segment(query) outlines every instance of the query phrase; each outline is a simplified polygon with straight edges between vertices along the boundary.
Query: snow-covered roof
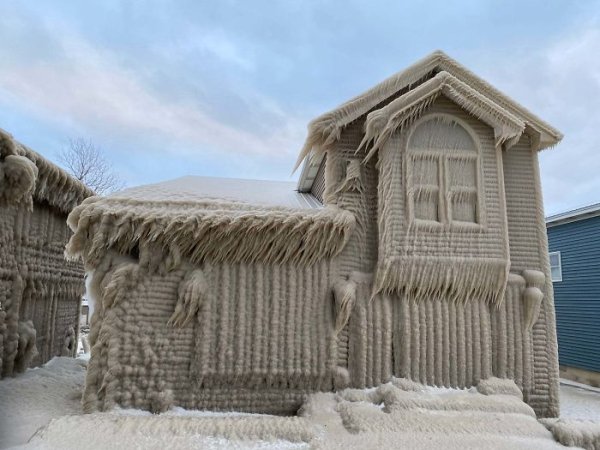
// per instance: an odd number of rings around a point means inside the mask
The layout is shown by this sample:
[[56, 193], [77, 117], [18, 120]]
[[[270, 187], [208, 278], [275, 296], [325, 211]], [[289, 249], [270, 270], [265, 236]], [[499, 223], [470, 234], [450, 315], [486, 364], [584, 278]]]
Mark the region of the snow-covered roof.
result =
[[[323, 206], [311, 193], [298, 193], [295, 182], [212, 177], [190, 176], [179, 178], [142, 187], [145, 196], [150, 188], [156, 197], [162, 200], [175, 200], [183, 198], [200, 200], [215, 199], [236, 202], [241, 202], [271, 206], [307, 209], [315, 209]], [[113, 195], [120, 197], [124, 196], [136, 198], [140, 190], [137, 186], [120, 192]]]
[[355, 224], [355, 218], [351, 213], [332, 206], [324, 208], [309, 194], [299, 194], [292, 189], [294, 183], [198, 177], [184, 177], [170, 181], [131, 188], [103, 197], [89, 197], [71, 213], [67, 221], [74, 233], [67, 247], [67, 253], [73, 256], [82, 256], [91, 267], [98, 262], [106, 251], [113, 249], [125, 255], [139, 247], [140, 257], [158, 247], [178, 258], [184, 257], [197, 264], [204, 261], [237, 263], [246, 262], [312, 264], [324, 258], [331, 258], [343, 248]]

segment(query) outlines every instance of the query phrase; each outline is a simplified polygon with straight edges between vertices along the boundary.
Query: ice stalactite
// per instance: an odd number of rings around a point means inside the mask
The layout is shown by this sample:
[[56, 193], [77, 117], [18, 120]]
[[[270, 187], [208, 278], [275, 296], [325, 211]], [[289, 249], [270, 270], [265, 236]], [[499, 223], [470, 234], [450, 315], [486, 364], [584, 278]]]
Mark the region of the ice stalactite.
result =
[[335, 334], [339, 333], [345, 326], [348, 322], [353, 308], [356, 301], [356, 283], [351, 280], [345, 280], [334, 283], [334, 293], [336, 308], [336, 315]]
[[198, 312], [207, 293], [208, 287], [203, 271], [199, 269], [189, 271], [181, 283], [179, 288], [178, 299], [175, 309], [167, 324], [178, 327], [185, 326]]
[[32, 320], [20, 321], [18, 325], [18, 342], [17, 353], [14, 362], [14, 370], [19, 373], [23, 372], [29, 367], [32, 360], [37, 354], [38, 352], [36, 345], [36, 338], [37, 334]]
[[[88, 265], [96, 265], [104, 253], [110, 249], [122, 254], [129, 254], [136, 246], [141, 250], [150, 252], [144, 262], [152, 263], [154, 252], [171, 252], [175, 261], [184, 257], [194, 264], [206, 261], [216, 262], [275, 263], [295, 262], [305, 265], [310, 265], [325, 257], [332, 257], [344, 247], [355, 224], [354, 215], [335, 207], [311, 210], [256, 206], [245, 204], [206, 200], [202, 202], [170, 202], [138, 201], [115, 198], [100, 198], [94, 197], [76, 208], [69, 217], [68, 222], [74, 232], [67, 246], [67, 254], [72, 257], [83, 256]], [[131, 214], [134, 207], [138, 214]]]
[[361, 175], [361, 162], [357, 159], [352, 159], [348, 161], [346, 169], [346, 174], [344, 179], [336, 190], [337, 193], [344, 192], [353, 192], [362, 193], [364, 189], [363, 185], [363, 181]]
[[544, 295], [542, 289], [544, 289], [545, 280], [545, 276], [543, 272], [532, 270], [525, 270], [523, 273], [527, 286], [523, 294], [524, 311], [525, 313], [523, 319], [525, 328], [529, 331], [533, 330], [533, 326], [537, 320], [540, 312], [541, 305]]

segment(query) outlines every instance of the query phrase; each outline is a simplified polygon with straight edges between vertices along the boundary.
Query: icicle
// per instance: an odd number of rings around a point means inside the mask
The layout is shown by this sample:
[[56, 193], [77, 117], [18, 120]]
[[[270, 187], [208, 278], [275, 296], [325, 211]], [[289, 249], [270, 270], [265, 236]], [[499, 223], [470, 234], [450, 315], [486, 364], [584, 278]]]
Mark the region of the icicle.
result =
[[130, 289], [133, 289], [137, 283], [140, 270], [140, 266], [136, 263], [122, 263], [114, 269], [113, 274], [109, 274], [103, 279], [106, 284], [104, 290], [102, 303], [102, 307], [106, 310], [112, 307], [120, 301], [124, 297], [129, 294]]
[[[172, 268], [182, 258], [189, 259], [192, 264], [201, 264], [208, 260], [213, 262], [276, 263], [294, 262], [304, 265], [311, 265], [324, 258], [332, 257], [342, 250], [355, 226], [354, 214], [334, 206], [316, 210], [305, 210], [213, 201], [183, 202], [164, 201], [160, 202], [128, 200], [108, 197], [85, 202], [73, 211], [68, 222], [74, 233], [67, 246], [67, 254], [71, 257], [82, 256], [90, 267], [96, 266], [107, 251], [112, 249], [122, 254], [129, 254], [136, 245], [140, 250], [140, 264], [150, 267], [162, 263], [162, 253], [169, 251], [165, 264]], [[135, 213], [131, 213], [134, 205], [140, 206]]]
[[362, 193], [364, 189], [362, 180], [361, 175], [361, 165], [359, 160], [353, 159], [348, 162], [346, 170], [346, 175], [344, 180], [336, 190], [336, 193], [347, 192], [355, 191], [354, 192]]
[[203, 271], [198, 269], [189, 272], [180, 284], [177, 303], [175, 309], [168, 322], [168, 326], [183, 327], [191, 320], [198, 311], [207, 294], [208, 286]]
[[525, 313], [523, 318], [525, 330], [531, 331], [539, 315], [542, 301], [544, 297], [543, 291], [541, 290], [544, 286], [545, 280], [545, 276], [543, 272], [532, 270], [523, 270], [523, 276], [526, 280], [527, 286], [523, 293], [524, 313]]
[[334, 293], [336, 308], [336, 315], [335, 334], [337, 335], [345, 326], [348, 322], [353, 308], [356, 301], [356, 289], [357, 287], [355, 282], [351, 280], [342, 280], [344, 281], [339, 281], [334, 284]]
[[418, 302], [428, 299], [443, 299], [460, 304], [472, 300], [478, 300], [482, 299], [493, 305], [499, 305], [502, 301], [507, 279], [507, 261], [502, 259], [482, 258], [408, 257], [385, 260], [379, 265], [373, 289], [372, 297], [381, 292], [390, 294], [396, 292], [403, 292], [411, 299]]
[[[444, 95], [476, 117], [494, 128], [496, 137], [496, 144], [508, 148], [516, 142], [525, 130], [525, 123], [508, 111], [445, 71], [441, 71], [432, 78], [412, 90], [392, 101], [382, 108], [369, 113], [365, 122], [365, 135], [358, 148], [359, 150], [371, 146], [364, 160], [366, 162], [379, 150], [381, 150], [389, 138], [396, 132], [401, 132], [417, 120], [440, 95]], [[431, 139], [435, 139], [435, 135], [427, 135]]]
[[181, 252], [178, 245], [173, 242], [169, 247], [169, 253], [165, 262], [166, 270], [170, 272], [177, 269], [181, 264]]

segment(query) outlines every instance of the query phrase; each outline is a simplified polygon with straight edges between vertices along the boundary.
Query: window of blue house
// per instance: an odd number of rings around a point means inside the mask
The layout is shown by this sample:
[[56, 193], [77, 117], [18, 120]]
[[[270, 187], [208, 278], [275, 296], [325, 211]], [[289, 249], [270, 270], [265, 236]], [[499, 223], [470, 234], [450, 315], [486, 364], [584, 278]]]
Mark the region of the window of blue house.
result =
[[553, 282], [558, 282], [562, 281], [561, 252], [550, 252], [549, 255], [551, 271], [551, 277]]

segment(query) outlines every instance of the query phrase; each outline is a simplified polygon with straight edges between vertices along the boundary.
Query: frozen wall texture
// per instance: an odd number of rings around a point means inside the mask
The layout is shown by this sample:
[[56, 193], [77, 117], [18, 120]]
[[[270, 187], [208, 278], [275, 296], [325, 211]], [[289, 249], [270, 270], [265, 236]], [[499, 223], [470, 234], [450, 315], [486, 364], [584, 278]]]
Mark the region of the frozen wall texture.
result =
[[[364, 159], [365, 153], [352, 150], [360, 147], [364, 126], [359, 119], [344, 128], [339, 139], [327, 153], [325, 164], [328, 177], [325, 200], [352, 210], [357, 219], [358, 230], [369, 229], [365, 237], [355, 233], [340, 255], [340, 276], [349, 280], [358, 279], [357, 298], [348, 326], [338, 337], [340, 348], [349, 348], [347, 362], [352, 387], [374, 386], [394, 375], [437, 386], [469, 387], [490, 376], [513, 379], [524, 392], [524, 396], [540, 416], [558, 416], [558, 407], [556, 350], [551, 286], [546, 268], [545, 236], [536, 154], [527, 135], [507, 151], [495, 146], [493, 129], [446, 98], [440, 96], [423, 112], [422, 121], [440, 114], [458, 119], [474, 132], [479, 145], [480, 177], [478, 193], [481, 197], [481, 230], [452, 230], [432, 221], [411, 228], [407, 210], [409, 201], [405, 156], [410, 128], [404, 133], [394, 133], [379, 152], [377, 163], [370, 160], [361, 166], [362, 192], [339, 189], [345, 179], [345, 167], [355, 158]], [[485, 291], [457, 300], [453, 292], [436, 283], [429, 274], [424, 278], [419, 276], [418, 255], [424, 260], [430, 259], [433, 273], [441, 273], [447, 266], [453, 270], [464, 260], [466, 264], [458, 270], [476, 283], [483, 279], [500, 297], [485, 298]], [[374, 283], [382, 258], [389, 254], [400, 260], [401, 267], [391, 271], [396, 276], [412, 275], [417, 283], [422, 282], [429, 294], [421, 294], [418, 287], [373, 296]], [[442, 279], [450, 279], [454, 273], [449, 272]], [[372, 205], [379, 199], [377, 211]]]
[[0, 131], [0, 367], [2, 376], [8, 376], [32, 366], [41, 364], [56, 356], [74, 356], [76, 350], [80, 301], [84, 290], [83, 269], [80, 263], [65, 261], [64, 248], [71, 234], [65, 219], [73, 206], [91, 192], [35, 153], [17, 143], [7, 134]]
[[559, 412], [558, 397], [558, 368], [555, 311], [548, 255], [547, 237], [543, 209], [543, 204], [537, 152], [531, 150], [532, 143], [529, 137], [525, 136], [516, 145], [503, 155], [511, 263], [511, 271], [522, 272], [526, 270], [540, 271], [544, 276], [539, 287], [543, 296], [539, 309], [539, 314], [532, 328], [534, 385], [531, 390], [525, 393], [529, 401], [539, 414], [552, 417], [557, 416]]
[[[90, 337], [93, 356], [90, 362], [84, 400], [85, 410], [106, 409], [114, 405], [162, 411], [173, 405], [194, 409], [257, 411], [281, 414], [295, 413], [307, 393], [331, 389], [336, 368], [333, 334], [333, 312], [330, 288], [334, 268], [328, 263], [319, 263], [305, 269], [296, 265], [230, 264], [177, 269], [167, 273], [149, 274], [135, 262], [122, 262], [113, 266], [105, 273], [95, 270], [92, 280], [98, 306], [92, 322], [93, 333]], [[204, 285], [193, 287], [201, 290], [198, 308], [191, 321], [182, 326], [169, 325], [169, 321], [177, 307], [190, 270], [203, 273]]]
[[311, 123], [301, 159], [321, 160], [311, 192], [325, 203], [323, 210], [292, 209], [204, 199], [182, 185], [178, 195], [158, 185], [133, 189], [111, 198], [87, 200], [70, 215], [69, 222], [75, 233], [68, 247], [70, 254], [83, 257], [92, 280], [87, 292], [96, 304], [91, 333], [92, 352], [85, 395], [86, 411], [105, 410], [117, 404], [161, 411], [171, 406], [231, 410], [293, 414], [309, 392], [378, 386], [397, 376], [429, 385], [464, 388], [491, 377], [512, 380], [538, 416], [550, 417], [558, 415], [556, 338], [537, 156], [537, 151], [559, 142], [561, 134], [438, 51], [432, 55]]

